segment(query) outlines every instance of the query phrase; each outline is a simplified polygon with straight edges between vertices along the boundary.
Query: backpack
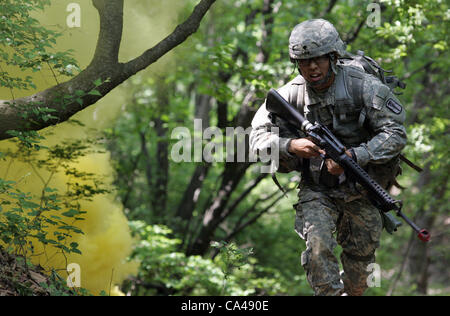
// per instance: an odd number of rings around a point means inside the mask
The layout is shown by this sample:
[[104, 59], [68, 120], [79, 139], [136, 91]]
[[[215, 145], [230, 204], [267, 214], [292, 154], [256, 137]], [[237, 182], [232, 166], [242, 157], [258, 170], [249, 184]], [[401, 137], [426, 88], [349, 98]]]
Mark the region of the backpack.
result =
[[[366, 56], [362, 50], [357, 50], [356, 55], [348, 52], [347, 51], [344, 57], [338, 58], [344, 61], [349, 61], [354, 64], [360, 68], [364, 69], [365, 72], [379, 78], [382, 83], [389, 87], [392, 92], [397, 95], [403, 94], [393, 91], [397, 88], [406, 89], [406, 84], [397, 77], [392, 75], [386, 77], [385, 73], [392, 73], [392, 71], [383, 69], [375, 60], [368, 56]], [[420, 173], [424, 170], [412, 162], [408, 159], [402, 154], [400, 154], [399, 159], [404, 162], [410, 167]], [[400, 188], [403, 188], [396, 181], [395, 185]]]
[[[364, 51], [358, 50], [356, 54], [347, 53], [342, 57], [338, 59], [345, 61], [349, 59], [351, 64], [352, 62], [361, 68], [367, 73], [375, 76], [380, 79], [382, 83], [389, 87], [393, 91], [398, 87], [402, 89], [406, 89], [406, 84], [397, 77], [392, 75], [386, 77], [385, 73], [392, 73], [392, 71], [383, 69], [375, 60], [368, 56], [364, 55]], [[393, 92], [396, 94], [400, 94], [402, 93], [397, 93]]]

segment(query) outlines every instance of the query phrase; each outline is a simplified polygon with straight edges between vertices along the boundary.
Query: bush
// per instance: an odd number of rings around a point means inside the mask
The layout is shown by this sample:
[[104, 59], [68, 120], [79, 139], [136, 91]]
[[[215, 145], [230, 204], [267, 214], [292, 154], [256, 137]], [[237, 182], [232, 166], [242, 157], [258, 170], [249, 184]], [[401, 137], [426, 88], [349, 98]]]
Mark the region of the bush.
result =
[[216, 242], [213, 246], [219, 249], [219, 254], [213, 259], [209, 259], [198, 256], [187, 256], [183, 253], [177, 251], [177, 247], [181, 244], [181, 240], [169, 238], [173, 231], [163, 225], [147, 225], [141, 221], [130, 222], [131, 230], [138, 240], [131, 259], [138, 259], [141, 264], [137, 277], [124, 283], [123, 291], [133, 295], [206, 295], [210, 296], [225, 295], [241, 296], [252, 295], [275, 295], [285, 293], [279, 273], [258, 266], [256, 259], [251, 257], [251, 249], [241, 249], [235, 243]]

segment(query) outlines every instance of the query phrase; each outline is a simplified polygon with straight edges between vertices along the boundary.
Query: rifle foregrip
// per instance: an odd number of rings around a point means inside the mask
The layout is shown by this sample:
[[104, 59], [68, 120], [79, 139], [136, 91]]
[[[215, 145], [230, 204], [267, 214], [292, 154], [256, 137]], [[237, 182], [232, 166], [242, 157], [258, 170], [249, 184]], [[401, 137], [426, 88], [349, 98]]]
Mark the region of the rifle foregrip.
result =
[[366, 171], [359, 166], [352, 158], [346, 156], [340, 161], [346, 171], [350, 173], [350, 176], [360, 184], [367, 190], [369, 195], [376, 201], [383, 212], [387, 212], [394, 209], [398, 209], [396, 203], [398, 202], [391, 198], [389, 194], [375, 181], [368, 175]]

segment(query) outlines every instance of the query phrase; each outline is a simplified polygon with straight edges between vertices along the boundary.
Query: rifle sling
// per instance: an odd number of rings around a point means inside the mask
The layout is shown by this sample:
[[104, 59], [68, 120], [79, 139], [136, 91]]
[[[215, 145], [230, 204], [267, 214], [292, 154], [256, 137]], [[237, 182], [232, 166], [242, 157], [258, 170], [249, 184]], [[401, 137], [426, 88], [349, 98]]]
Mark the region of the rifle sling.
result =
[[420, 173], [421, 172], [424, 170], [420, 167], [416, 165], [408, 159], [402, 154], [401, 155], [400, 153], [399, 158], [409, 166], [415, 170]]

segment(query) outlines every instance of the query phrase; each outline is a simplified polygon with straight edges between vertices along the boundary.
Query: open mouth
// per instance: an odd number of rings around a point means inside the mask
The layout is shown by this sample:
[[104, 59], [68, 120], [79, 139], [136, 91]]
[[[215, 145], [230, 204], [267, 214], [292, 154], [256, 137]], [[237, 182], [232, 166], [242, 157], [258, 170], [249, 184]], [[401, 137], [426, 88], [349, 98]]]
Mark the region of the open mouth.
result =
[[313, 80], [314, 82], [317, 81], [321, 80], [322, 76], [321, 74], [312, 74], [309, 76], [312, 82]]

